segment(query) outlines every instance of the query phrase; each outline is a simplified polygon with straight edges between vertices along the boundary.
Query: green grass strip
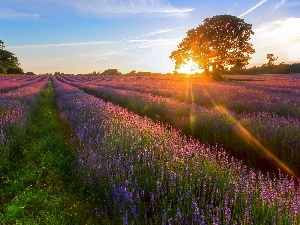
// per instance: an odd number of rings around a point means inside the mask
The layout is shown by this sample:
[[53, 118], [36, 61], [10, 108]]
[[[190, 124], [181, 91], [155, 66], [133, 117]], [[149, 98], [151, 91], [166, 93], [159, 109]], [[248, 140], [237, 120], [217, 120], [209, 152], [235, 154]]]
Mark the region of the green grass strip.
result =
[[73, 172], [74, 159], [66, 144], [66, 136], [69, 132], [67, 126], [60, 121], [55, 104], [55, 94], [50, 83], [47, 88], [43, 91], [38, 107], [32, 111], [32, 121], [27, 133], [23, 138], [19, 156], [10, 162], [12, 165], [11, 169], [1, 174], [0, 181], [1, 186], [0, 193], [0, 224], [82, 224], [112, 224], [104, 220], [103, 216], [100, 212], [95, 213], [95, 202], [91, 196], [93, 196], [85, 185], [81, 183], [77, 174]]

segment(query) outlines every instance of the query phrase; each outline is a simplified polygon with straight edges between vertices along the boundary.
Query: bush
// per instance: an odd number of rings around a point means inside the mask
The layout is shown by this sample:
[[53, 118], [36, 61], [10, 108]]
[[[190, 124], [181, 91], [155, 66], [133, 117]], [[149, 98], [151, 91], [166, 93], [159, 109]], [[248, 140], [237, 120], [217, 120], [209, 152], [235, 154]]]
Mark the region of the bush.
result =
[[26, 75], [35, 75], [35, 73], [33, 72], [26, 72]]
[[0, 66], [0, 74], [6, 74], [6, 72], [5, 68], [1, 65]]
[[7, 68], [6, 72], [8, 73], [6, 74], [24, 74], [24, 71], [19, 67], [11, 67]]

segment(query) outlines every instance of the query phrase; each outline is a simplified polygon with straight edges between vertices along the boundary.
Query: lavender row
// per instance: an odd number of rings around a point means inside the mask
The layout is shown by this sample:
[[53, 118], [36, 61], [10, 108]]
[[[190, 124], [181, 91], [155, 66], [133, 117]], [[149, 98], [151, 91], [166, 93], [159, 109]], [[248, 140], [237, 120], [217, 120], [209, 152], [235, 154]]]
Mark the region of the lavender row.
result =
[[36, 81], [32, 83], [28, 86], [25, 86], [12, 91], [7, 92], [1, 95], [1, 96], [9, 98], [13, 98], [23, 102], [32, 106], [37, 104], [37, 97], [40, 93], [41, 90], [47, 86], [49, 78], [49, 76], [41, 76]]
[[27, 85], [29, 85], [39, 81], [44, 78], [41, 76], [31, 76], [18, 75], [14, 76], [0, 77], [0, 93], [2, 93], [14, 90], [15, 89], [23, 87]]
[[281, 175], [277, 178], [272, 179], [268, 176], [248, 170], [241, 162], [229, 157], [224, 151], [215, 151], [215, 147], [202, 145], [197, 141], [184, 136], [174, 129], [139, 116], [125, 109], [92, 96], [53, 77], [53, 83], [57, 98], [58, 107], [62, 117], [70, 124], [73, 130], [72, 145], [78, 161], [78, 171], [84, 174], [85, 182], [98, 187], [100, 198], [99, 206], [106, 212], [107, 216], [112, 216], [124, 224], [144, 223], [151, 224], [240, 224], [248, 223], [282, 224], [287, 221], [291, 224], [296, 224], [300, 222], [300, 206], [299, 189], [291, 178]]
[[[85, 90], [88, 92], [127, 108], [141, 115], [150, 117], [155, 120], [163, 121], [178, 129], [182, 130], [186, 134], [198, 138], [201, 142], [217, 143], [224, 146], [225, 149], [229, 149], [235, 156], [242, 158], [249, 162], [251, 165], [271, 171], [276, 167], [281, 165], [273, 162], [280, 159], [297, 174], [300, 175], [300, 120], [293, 118], [288, 118], [269, 113], [262, 112], [250, 113], [243, 113], [239, 114], [225, 109], [221, 107], [207, 108], [191, 103], [180, 102], [173, 99], [127, 90], [114, 89], [104, 86], [100, 87], [95, 85], [82, 82], [69, 81], [60, 77], [60, 79], [65, 82]], [[272, 154], [271, 159], [264, 154]]]
[[41, 90], [46, 87], [49, 77], [44, 77], [41, 81], [35, 83], [30, 86], [26, 86], [10, 92], [0, 95], [0, 144], [1, 154], [0, 171], [4, 170], [9, 165], [9, 161], [13, 151], [17, 151], [20, 147], [20, 140], [15, 136], [20, 134], [24, 134], [29, 123], [30, 114], [30, 110], [37, 105], [37, 104]]
[[[294, 117], [300, 119], [300, 105], [299, 94], [300, 78], [284, 76], [253, 76], [248, 78], [250, 81], [214, 82], [204, 82], [198, 77], [191, 77], [187, 78], [183, 76], [179, 77], [175, 76], [170, 77], [166, 76], [106, 76], [65, 76], [71, 81], [79, 81], [90, 82], [95, 85], [106, 86], [119, 89], [128, 90], [132, 90], [175, 99], [182, 102], [193, 102], [199, 105], [207, 107], [213, 107], [220, 104], [232, 111], [239, 112], [266, 112], [273, 113], [284, 116]], [[244, 75], [239, 79], [247, 79]]]

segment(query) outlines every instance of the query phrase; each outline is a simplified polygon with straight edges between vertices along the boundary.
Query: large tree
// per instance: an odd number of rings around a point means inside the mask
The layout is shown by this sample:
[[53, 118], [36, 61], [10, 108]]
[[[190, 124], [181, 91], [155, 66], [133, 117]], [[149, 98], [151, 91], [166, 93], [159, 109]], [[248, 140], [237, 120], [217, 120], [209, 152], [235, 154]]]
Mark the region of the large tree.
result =
[[17, 57], [16, 57], [14, 53], [11, 52], [4, 49], [5, 48], [4, 43], [1, 39], [0, 41], [0, 74], [3, 73], [23, 73], [23, 71], [20, 67], [19, 68], [20, 64]]
[[206, 18], [203, 23], [196, 28], [189, 30], [186, 36], [177, 47], [179, 48], [171, 53], [170, 57], [175, 63], [175, 69], [179, 68], [187, 62], [191, 60], [195, 62], [199, 67], [204, 69], [207, 74], [210, 74], [215, 77], [219, 77], [222, 71], [231, 67], [238, 69], [242, 69], [247, 65], [250, 58], [249, 55], [254, 53], [255, 51], [250, 41], [250, 35], [255, 34], [252, 30], [252, 25], [244, 22], [244, 20], [230, 15], [218, 15], [211, 18]]

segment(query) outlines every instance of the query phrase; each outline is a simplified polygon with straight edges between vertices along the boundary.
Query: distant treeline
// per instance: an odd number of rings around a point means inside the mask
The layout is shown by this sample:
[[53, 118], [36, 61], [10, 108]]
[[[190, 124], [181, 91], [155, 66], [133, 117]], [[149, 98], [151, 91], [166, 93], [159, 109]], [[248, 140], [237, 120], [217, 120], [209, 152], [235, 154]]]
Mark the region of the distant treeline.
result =
[[249, 68], [240, 70], [232, 68], [231, 70], [225, 72], [225, 74], [230, 75], [243, 74], [243, 75], [262, 74], [283, 74], [300, 73], [300, 63], [289, 64], [281, 63], [277, 65], [270, 65], [264, 64], [261, 66], [256, 66]]
[[[149, 75], [147, 76], [154, 75], [163, 75], [162, 73], [150, 72], [139, 71], [133, 70], [128, 73], [122, 73], [116, 69], [106, 69], [106, 70], [102, 72], [98, 71], [100, 72], [93, 71], [92, 73], [88, 73], [87, 75], [142, 75], [146, 76]], [[60, 72], [57, 72], [53, 75], [59, 75], [58, 73]], [[171, 73], [166, 73], [169, 75], [171, 75]]]

